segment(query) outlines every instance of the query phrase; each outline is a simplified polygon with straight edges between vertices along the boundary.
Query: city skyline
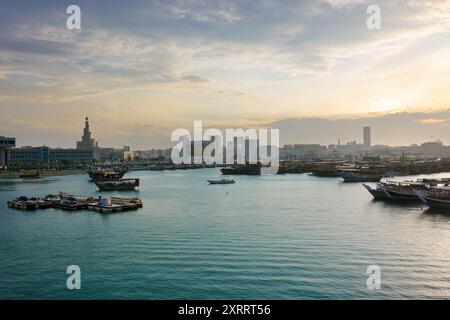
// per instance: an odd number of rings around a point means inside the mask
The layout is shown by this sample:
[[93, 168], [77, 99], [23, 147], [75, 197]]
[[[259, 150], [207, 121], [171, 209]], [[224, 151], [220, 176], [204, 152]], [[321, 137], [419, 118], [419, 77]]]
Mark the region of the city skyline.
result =
[[67, 30], [66, 2], [57, 1], [10, 3], [4, 5], [0, 14], [0, 113], [0, 135], [17, 137], [18, 145], [38, 145], [44, 143], [52, 146], [71, 147], [79, 138], [80, 119], [88, 113], [95, 126], [94, 136], [104, 145], [118, 147], [129, 145], [136, 149], [171, 147], [170, 134], [176, 128], [191, 128], [194, 120], [201, 120], [208, 126], [217, 128], [238, 127], [272, 127], [280, 129], [280, 144], [301, 143], [334, 144], [339, 137], [343, 141], [362, 140], [359, 127], [369, 125], [376, 131], [371, 144], [406, 145], [438, 139], [450, 145], [450, 92], [450, 62], [447, 58], [450, 51], [450, 1], [378, 1], [382, 19], [381, 30], [370, 30], [366, 27], [368, 0], [340, 0], [263, 2], [256, 4], [240, 1], [207, 1], [133, 1], [128, 4], [112, 3], [105, 6], [93, 1], [78, 1], [82, 15], [81, 30]]
[[[315, 141], [304, 142], [300, 141], [295, 141], [284, 143], [281, 139], [279, 147], [297, 145], [321, 145], [333, 148], [333, 146], [358, 145], [363, 147], [367, 150], [373, 147], [382, 146], [396, 147], [422, 145], [422, 143], [437, 142], [444, 145], [443, 141], [436, 137], [431, 136], [429, 140], [419, 141], [402, 145], [394, 145], [377, 143], [373, 144], [372, 127], [367, 125], [362, 119], [363, 125], [359, 128], [361, 132], [361, 137], [359, 137], [357, 133], [352, 132], [353, 136], [348, 139], [342, 139], [338, 137], [337, 140], [329, 143], [319, 143]], [[84, 122], [84, 127], [82, 130], [81, 141], [75, 141], [74, 145], [70, 145], [65, 149], [92, 150], [99, 150], [103, 149], [109, 152], [116, 148], [115, 150], [126, 148], [131, 151], [131, 149], [128, 145], [106, 147], [98, 142], [94, 134], [90, 130], [89, 117], [85, 115]], [[57, 146], [53, 146], [47, 143], [41, 141], [37, 144], [34, 145], [17, 143], [16, 137], [12, 137], [2, 136], [3, 138], [14, 139], [15, 146], [19, 148], [26, 147], [49, 147], [58, 149], [65, 147]], [[289, 131], [294, 131], [297, 129], [304, 129], [308, 130], [308, 127], [301, 125], [296, 125], [296, 121], [301, 121], [305, 119], [287, 120], [287, 125], [291, 127]], [[136, 151], [141, 150], [152, 150], [157, 149], [161, 150], [173, 147], [173, 141], [170, 145], [162, 147], [152, 146], [147, 148], [135, 149]], [[312, 125], [316, 125], [321, 121], [325, 121], [318, 118], [312, 118]], [[341, 122], [346, 120], [340, 119]], [[396, 121], [392, 123], [395, 125]], [[208, 129], [206, 126], [204, 129]]]

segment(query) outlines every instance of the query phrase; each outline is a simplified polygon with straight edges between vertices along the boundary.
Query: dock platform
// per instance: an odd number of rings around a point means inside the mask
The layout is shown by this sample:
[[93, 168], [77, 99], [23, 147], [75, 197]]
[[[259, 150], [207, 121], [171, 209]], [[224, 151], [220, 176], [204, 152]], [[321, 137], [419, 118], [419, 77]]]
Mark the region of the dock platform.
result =
[[137, 210], [143, 207], [141, 199], [134, 197], [129, 198], [127, 197], [77, 197], [63, 193], [59, 193], [57, 196], [53, 195], [49, 195], [43, 198], [35, 197], [30, 197], [30, 198], [23, 196], [7, 202], [8, 207], [19, 210], [35, 211], [41, 209], [53, 208], [65, 211], [75, 211], [88, 210], [103, 213], [113, 213], [133, 210]]

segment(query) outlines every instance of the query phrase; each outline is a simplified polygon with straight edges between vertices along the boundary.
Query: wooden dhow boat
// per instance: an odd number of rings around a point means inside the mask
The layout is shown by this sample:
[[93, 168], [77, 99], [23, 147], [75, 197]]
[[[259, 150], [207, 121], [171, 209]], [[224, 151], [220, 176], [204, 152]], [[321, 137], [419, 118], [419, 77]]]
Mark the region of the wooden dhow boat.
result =
[[31, 171], [23, 172], [19, 174], [19, 178], [32, 179], [37, 179], [41, 178], [41, 174], [39, 170], [37, 171]]
[[129, 190], [127, 191], [133, 190], [140, 185], [139, 179], [137, 178], [132, 178], [128, 179], [119, 179], [115, 180], [99, 181], [94, 181], [97, 187], [102, 191], [122, 191]]
[[339, 176], [344, 179], [344, 182], [379, 182], [384, 176], [384, 174], [368, 173], [363, 173], [358, 170], [354, 170], [353, 169], [349, 170], [344, 170], [339, 172], [338, 175]]
[[101, 169], [97, 170], [93, 170], [87, 172], [91, 180], [96, 181], [103, 181], [119, 179], [123, 178], [126, 172], [126, 170], [114, 171], [109, 171]]
[[386, 181], [378, 183], [375, 189], [366, 184], [362, 184], [372, 195], [375, 199], [394, 200], [407, 200], [418, 201], [420, 200], [417, 196], [414, 190], [426, 191], [435, 186], [447, 186], [450, 182], [450, 178], [444, 178], [442, 179], [418, 179], [414, 181]]
[[431, 208], [450, 208], [450, 187], [446, 186], [444, 187], [431, 187], [428, 191], [422, 190], [418, 190], [414, 189], [414, 192], [421, 201]]

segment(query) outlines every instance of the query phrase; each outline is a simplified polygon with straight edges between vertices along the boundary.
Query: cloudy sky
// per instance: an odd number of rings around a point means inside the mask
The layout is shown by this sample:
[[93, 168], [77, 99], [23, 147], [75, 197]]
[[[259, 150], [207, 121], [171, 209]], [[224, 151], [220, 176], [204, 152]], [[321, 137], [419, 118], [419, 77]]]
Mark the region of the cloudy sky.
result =
[[[281, 143], [331, 143], [362, 138], [362, 125], [372, 125], [374, 143], [398, 145], [438, 138], [450, 145], [450, 1], [442, 0], [285, 0], [244, 0], [74, 1], [30, 1], [16, 0], [0, 5], [0, 135], [16, 136], [18, 145], [43, 145], [73, 147], [81, 134], [84, 115], [90, 116], [92, 130], [101, 146], [130, 145], [134, 148], [170, 147], [170, 132], [179, 127], [192, 128], [193, 120], [202, 120], [207, 127], [275, 127], [280, 129]], [[367, 7], [376, 3], [381, 9], [381, 30], [370, 30], [366, 27]], [[68, 30], [66, 9], [72, 3], [81, 7], [81, 30]]]

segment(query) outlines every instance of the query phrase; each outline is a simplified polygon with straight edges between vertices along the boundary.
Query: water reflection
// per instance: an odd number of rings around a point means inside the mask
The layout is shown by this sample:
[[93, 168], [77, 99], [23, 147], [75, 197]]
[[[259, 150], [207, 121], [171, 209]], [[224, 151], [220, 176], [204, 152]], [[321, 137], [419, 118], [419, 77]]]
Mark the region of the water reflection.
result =
[[424, 210], [423, 211], [423, 215], [425, 216], [436, 217], [440, 217], [442, 221], [449, 221], [450, 219], [450, 210], [447, 208], [439, 208], [433, 207], [435, 208], [427, 208]]
[[425, 205], [419, 201], [411, 200], [406, 200], [398, 201], [392, 200], [372, 199], [372, 203], [376, 203], [382, 205], [383, 207], [390, 208], [411, 209], [422, 209], [426, 206]]

